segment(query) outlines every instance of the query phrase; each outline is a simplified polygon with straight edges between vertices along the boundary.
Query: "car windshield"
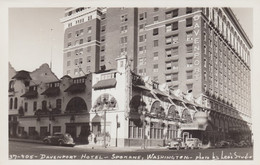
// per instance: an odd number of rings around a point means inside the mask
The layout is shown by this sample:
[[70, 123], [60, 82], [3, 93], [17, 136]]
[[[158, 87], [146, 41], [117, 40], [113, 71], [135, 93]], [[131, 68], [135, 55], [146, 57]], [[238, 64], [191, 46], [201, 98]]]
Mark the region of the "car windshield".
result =
[[188, 139], [185, 141], [195, 141], [195, 139]]

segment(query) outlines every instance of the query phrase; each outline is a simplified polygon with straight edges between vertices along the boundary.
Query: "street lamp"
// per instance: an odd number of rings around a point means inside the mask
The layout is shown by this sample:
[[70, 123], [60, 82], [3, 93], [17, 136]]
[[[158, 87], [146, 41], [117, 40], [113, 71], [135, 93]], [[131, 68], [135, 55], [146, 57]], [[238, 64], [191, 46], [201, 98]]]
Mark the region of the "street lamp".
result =
[[146, 112], [145, 109], [142, 109], [142, 113], [143, 127], [143, 147], [145, 150], [145, 116]]

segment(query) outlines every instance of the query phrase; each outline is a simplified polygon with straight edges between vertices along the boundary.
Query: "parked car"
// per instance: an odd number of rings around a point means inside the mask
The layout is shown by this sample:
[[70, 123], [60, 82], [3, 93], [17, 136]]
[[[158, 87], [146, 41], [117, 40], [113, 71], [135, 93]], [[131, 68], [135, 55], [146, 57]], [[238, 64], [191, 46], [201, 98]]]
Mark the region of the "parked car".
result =
[[187, 138], [186, 141], [187, 148], [193, 149], [198, 148], [196, 149], [201, 148], [202, 144], [202, 142], [197, 138]]
[[230, 143], [227, 141], [222, 140], [222, 141], [216, 143], [216, 147], [219, 148], [226, 148], [230, 146]]
[[176, 150], [183, 149], [187, 149], [187, 145], [186, 144], [183, 140], [182, 138], [176, 138], [172, 139], [169, 143], [169, 149], [178, 149]]
[[240, 147], [241, 148], [249, 146], [250, 145], [245, 142], [247, 141], [242, 140], [238, 143], [237, 147]]
[[65, 134], [59, 133], [54, 133], [54, 135], [52, 136], [48, 136], [43, 139], [43, 142], [47, 144], [61, 145], [62, 147], [62, 145], [75, 146], [74, 140], [73, 139], [70, 134], [66, 133]]

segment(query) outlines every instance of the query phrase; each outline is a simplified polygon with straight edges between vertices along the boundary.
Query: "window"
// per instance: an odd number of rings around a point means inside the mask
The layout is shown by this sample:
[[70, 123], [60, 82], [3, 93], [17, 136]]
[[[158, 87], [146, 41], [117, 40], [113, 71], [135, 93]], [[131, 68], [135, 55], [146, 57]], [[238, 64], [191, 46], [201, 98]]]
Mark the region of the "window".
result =
[[70, 75], [70, 70], [67, 70], [67, 75]]
[[153, 45], [154, 47], [158, 47], [159, 45], [159, 44], [158, 40], [154, 40], [153, 43]]
[[154, 64], [153, 67], [153, 72], [158, 72], [158, 64]]
[[173, 56], [178, 55], [178, 47], [174, 47], [176, 48], [172, 48], [172, 54]]
[[91, 37], [90, 35], [87, 39], [88, 42], [91, 42]]
[[42, 110], [47, 110], [47, 101], [43, 100], [42, 103]]
[[74, 75], [78, 75], [79, 73], [77, 68], [75, 69], [74, 70]]
[[188, 58], [186, 59], [187, 65], [187, 67], [192, 67], [193, 65], [193, 58], [191, 57], [192, 58]]
[[186, 21], [186, 27], [191, 27], [192, 25], [192, 18], [187, 18]]
[[191, 44], [187, 45], [186, 46], [186, 52], [188, 53], [192, 53], [193, 51], [193, 45]]
[[120, 33], [126, 33], [127, 31], [127, 25], [123, 25], [125, 26], [121, 26], [120, 31]]
[[188, 7], [186, 9], [186, 14], [192, 13], [192, 8]]
[[61, 109], [62, 103], [61, 99], [57, 99], [56, 102], [56, 108]]
[[88, 47], [87, 48], [87, 52], [91, 52], [91, 46], [90, 46]]
[[101, 56], [100, 61], [103, 62], [105, 61], [105, 56]]
[[14, 109], [17, 109], [18, 103], [18, 99], [16, 97], [14, 100]]
[[178, 35], [172, 35], [174, 36], [170, 36], [166, 37], [166, 45], [173, 44], [177, 44], [179, 41]]
[[154, 23], [157, 23], [159, 20], [159, 16], [155, 16], [154, 19]]
[[83, 44], [83, 39], [80, 39], [79, 42], [79, 44]]
[[121, 37], [120, 42], [122, 44], [128, 43], [127, 42], [127, 36], [123, 36], [125, 37]]
[[208, 46], [204, 45], [203, 53], [206, 54], [207, 54], [207, 47]]
[[106, 26], [104, 24], [101, 28], [101, 32], [104, 32], [106, 28]]
[[139, 54], [147, 53], [146, 52], [146, 46], [143, 46], [139, 47]]
[[101, 52], [105, 51], [105, 45], [102, 45], [101, 48]]
[[61, 126], [53, 126], [53, 134], [57, 132], [61, 132]]
[[74, 62], [75, 65], [78, 65], [78, 59], [75, 59]]
[[172, 69], [178, 69], [178, 60], [174, 60], [176, 61], [172, 61]]
[[178, 81], [178, 73], [173, 73], [172, 76], [172, 81]]
[[26, 101], [24, 104], [24, 111], [27, 112], [28, 110], [28, 103]]
[[105, 13], [101, 15], [101, 20], [107, 19], [106, 18], [106, 13]]
[[171, 78], [171, 74], [167, 74], [169, 75], [166, 75], [165, 80], [166, 78], [166, 82], [171, 82], [172, 76]]
[[29, 130], [28, 135], [30, 136], [34, 136], [35, 132], [35, 127], [29, 127]]
[[84, 29], [81, 29], [75, 32], [76, 37], [83, 35], [84, 31]]
[[139, 31], [143, 31], [145, 28], [146, 24], [140, 24], [139, 27]]
[[154, 52], [153, 54], [154, 56], [153, 55], [153, 60], [158, 60], [158, 52]]
[[12, 109], [13, 107], [13, 98], [10, 98], [9, 109]]
[[33, 110], [36, 111], [37, 109], [37, 102], [35, 100], [33, 103]]
[[167, 24], [166, 27], [166, 32], [168, 32], [178, 30], [178, 22], [173, 22], [175, 23]]
[[166, 70], [171, 70], [172, 69], [171, 62], [167, 62], [166, 65]]
[[154, 12], [160, 11], [159, 10], [159, 8], [154, 8]]
[[83, 63], [83, 59], [81, 58], [79, 58], [79, 64], [82, 64]]
[[207, 34], [204, 30], [203, 35], [204, 41], [207, 41]]
[[67, 48], [68, 47], [72, 46], [71, 42], [68, 42], [67, 44]]
[[207, 81], [207, 73], [208, 72], [204, 71], [204, 81]]
[[193, 77], [193, 71], [188, 71], [186, 72], [187, 78], [188, 79], [192, 79]]
[[192, 35], [193, 31], [189, 31], [187, 32], [186, 33], [186, 40], [188, 41], [192, 41], [193, 39], [193, 33]]
[[139, 20], [143, 20], [147, 18], [147, 13], [145, 12], [140, 14], [139, 15]]
[[124, 55], [122, 54], [127, 54], [127, 47], [122, 47], [121, 50], [120, 54], [121, 54]]
[[67, 61], [67, 66], [70, 66], [71, 62], [72, 61]]
[[158, 82], [158, 76], [154, 76], [153, 79], [153, 81]]
[[176, 10], [169, 11], [165, 13], [166, 15], [166, 19], [168, 19], [173, 18], [178, 16], [178, 9], [174, 9]]
[[87, 32], [90, 33], [92, 32], [92, 27], [91, 26], [87, 28]]
[[105, 40], [105, 35], [101, 36], [101, 42], [104, 42]]
[[193, 89], [193, 84], [186, 84], [187, 90], [188, 91], [192, 91]]
[[140, 36], [139, 37], [139, 42], [145, 42], [146, 40], [146, 35], [145, 34]]
[[154, 36], [159, 34], [159, 29], [157, 28], [155, 29], [153, 29], [153, 34]]
[[87, 56], [87, 62], [91, 62], [91, 56]]

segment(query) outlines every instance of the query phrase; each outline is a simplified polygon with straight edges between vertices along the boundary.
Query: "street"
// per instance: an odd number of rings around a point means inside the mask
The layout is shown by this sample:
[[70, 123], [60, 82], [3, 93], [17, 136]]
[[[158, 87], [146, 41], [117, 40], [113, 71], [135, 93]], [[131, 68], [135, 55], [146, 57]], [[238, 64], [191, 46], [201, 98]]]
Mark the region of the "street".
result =
[[92, 148], [84, 146], [67, 147], [61, 146], [56, 146], [41, 144], [21, 142], [9, 141], [9, 159], [52, 159], [56, 160], [56, 159], [95, 160], [109, 159], [110, 160], [214, 160], [253, 160], [253, 148], [226, 148], [210, 149], [178, 150], [170, 150], [166, 148], [159, 148], [143, 149], [135, 147], [123, 148], [97, 148], [92, 149]]

